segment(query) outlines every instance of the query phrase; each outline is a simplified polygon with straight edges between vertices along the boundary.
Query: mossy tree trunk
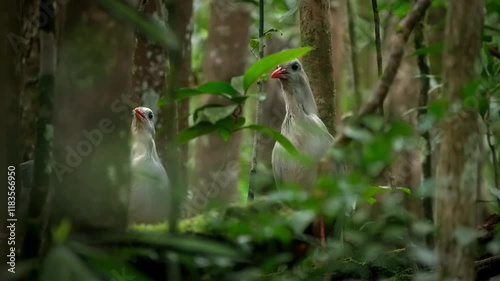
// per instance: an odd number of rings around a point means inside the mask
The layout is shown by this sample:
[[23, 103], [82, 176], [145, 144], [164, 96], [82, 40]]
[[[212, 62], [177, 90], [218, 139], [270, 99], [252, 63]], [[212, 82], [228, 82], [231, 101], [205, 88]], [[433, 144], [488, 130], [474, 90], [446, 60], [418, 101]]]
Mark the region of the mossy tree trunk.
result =
[[303, 65], [310, 81], [311, 88], [316, 100], [320, 117], [325, 124], [331, 134], [335, 134], [335, 96], [334, 73], [332, 55], [330, 17], [330, 6], [328, 0], [303, 0], [300, 7], [300, 37], [302, 46], [311, 46], [315, 49], [303, 57]]
[[[7, 137], [2, 137], [0, 143], [0, 154], [2, 155], [0, 161], [0, 167], [4, 176], [3, 182], [1, 187], [0, 204], [3, 208], [0, 212], [0, 252], [2, 252], [0, 259], [3, 268], [6, 267], [10, 252], [10, 246], [19, 249], [20, 240], [16, 239], [9, 241], [15, 241], [16, 245], [7, 242], [10, 237], [10, 233], [7, 226], [13, 222], [6, 220], [14, 218], [8, 214], [7, 210], [8, 202], [16, 202], [16, 207], [19, 211], [21, 184], [21, 176], [19, 166], [21, 159], [21, 147], [19, 142], [20, 110], [20, 72], [21, 63], [19, 46], [14, 45], [12, 40], [15, 36], [19, 36], [21, 31], [20, 12], [20, 4], [16, 1], [2, 1], [0, 5], [0, 33], [2, 40], [2, 46], [0, 52], [0, 83], [2, 91], [1, 103], [4, 114], [3, 121], [0, 125], [4, 129], [3, 133]], [[11, 193], [13, 191], [7, 183], [13, 179], [8, 179], [8, 166], [13, 166], [16, 180], [14, 185], [15, 189], [15, 195]]]
[[437, 267], [437, 272], [440, 280], [450, 279], [457, 280], [474, 280], [475, 275], [474, 264], [474, 241], [464, 241], [467, 236], [467, 228], [472, 229], [476, 228], [475, 213], [476, 194], [479, 176], [478, 169], [480, 154], [479, 144], [481, 140], [478, 129], [478, 117], [477, 110], [474, 106], [475, 93], [470, 93], [464, 100], [464, 90], [478, 75], [477, 68], [482, 42], [482, 31], [484, 1], [455, 0], [448, 3], [448, 12], [445, 31], [443, 67], [443, 95], [452, 105], [458, 103], [461, 107], [450, 112], [440, 125], [441, 144], [436, 175], [438, 181], [435, 198], [437, 234], [436, 245], [439, 261]]
[[55, 103], [56, 113], [54, 117], [54, 156], [55, 162], [52, 168], [55, 191], [52, 207], [53, 211], [52, 226], [56, 226], [64, 219], [71, 220], [73, 233], [81, 234], [104, 231], [125, 231], [127, 224], [127, 204], [130, 187], [129, 180], [129, 140], [131, 113], [129, 108], [123, 100], [124, 96], [130, 96], [132, 89], [132, 74], [133, 58], [135, 43], [133, 26], [116, 22], [106, 12], [100, 9], [96, 0], [90, 1], [73, 1], [61, 7], [66, 17], [61, 23], [58, 63], [55, 85]]
[[[210, 16], [205, 59], [203, 67], [204, 81], [211, 81], [216, 80], [230, 82], [233, 77], [241, 76], [244, 72], [248, 54], [249, 28], [251, 21], [250, 11], [247, 4], [234, 2], [229, 0], [216, 0], [210, 4]], [[194, 170], [193, 183], [193, 198], [190, 213], [198, 213], [213, 204], [227, 204], [239, 201], [239, 194], [238, 190], [240, 150], [241, 144], [241, 132], [232, 135], [230, 141], [224, 141], [218, 133], [212, 133], [201, 137], [197, 139], [195, 156], [197, 165]], [[227, 100], [211, 95], [204, 98], [204, 104], [227, 104]], [[210, 163], [209, 165], [200, 163]]]
[[343, 57], [347, 54], [344, 44], [344, 36], [346, 29], [346, 6], [344, 1], [341, 0], [331, 1], [330, 14], [330, 18], [332, 41], [332, 47], [334, 71], [335, 93], [335, 126], [338, 130], [342, 120], [342, 96], [346, 94], [345, 92], [346, 88], [343, 85], [343, 80], [344, 74], [343, 69], [346, 62]]
[[43, 244], [46, 232], [49, 216], [47, 205], [48, 195], [53, 192], [50, 177], [50, 169], [52, 150], [52, 127], [55, 72], [56, 70], [57, 56], [55, 32], [55, 13], [53, 0], [40, 0], [40, 19], [46, 19], [41, 24], [39, 33], [40, 43], [40, 67], [38, 105], [39, 111], [36, 129], [35, 158], [34, 161], [34, 185], [31, 190], [28, 213], [27, 227], [23, 250], [25, 257], [30, 258], [36, 257], [43, 248]]

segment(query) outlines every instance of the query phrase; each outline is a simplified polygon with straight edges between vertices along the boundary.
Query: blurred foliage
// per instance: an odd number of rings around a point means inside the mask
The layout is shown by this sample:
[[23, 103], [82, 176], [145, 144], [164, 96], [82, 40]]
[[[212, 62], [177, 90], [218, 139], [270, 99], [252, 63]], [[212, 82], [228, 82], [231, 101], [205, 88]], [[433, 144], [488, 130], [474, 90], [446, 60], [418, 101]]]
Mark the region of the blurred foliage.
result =
[[[317, 182], [314, 194], [309, 194], [295, 186], [288, 186], [246, 205], [234, 205], [180, 221], [182, 234], [167, 234], [166, 224], [151, 226], [136, 225], [124, 234], [108, 233], [75, 238], [70, 235], [72, 227], [67, 221], [52, 231], [53, 246], [44, 258], [41, 267], [33, 266], [33, 261], [19, 262], [18, 268], [28, 268], [11, 278], [21, 278], [32, 271], [36, 272], [42, 281], [77, 280], [111, 280], [115, 281], [166, 280], [166, 274], [172, 261], [179, 263], [185, 280], [323, 280], [326, 274], [333, 280], [359, 279], [364, 280], [410, 280], [419, 274], [427, 274], [438, 258], [425, 242], [425, 237], [434, 235], [435, 229], [431, 222], [420, 219], [404, 207], [405, 200], [418, 200], [432, 195], [434, 179], [425, 179], [420, 188], [411, 191], [406, 187], [377, 186], [374, 182], [395, 159], [396, 153], [409, 149], [420, 149], [424, 155], [418, 135], [430, 130], [452, 109], [448, 101], [438, 97], [427, 106], [428, 114], [421, 117], [416, 131], [409, 123], [401, 121], [389, 121], [378, 115], [366, 116], [360, 124], [346, 124], [342, 131], [354, 140], [348, 146], [331, 148], [329, 155], [339, 163], [345, 163], [350, 167], [346, 172], [321, 176]], [[214, 105], [197, 107], [193, 110], [191, 127], [178, 134], [179, 143], [183, 143], [205, 134], [216, 131], [226, 140], [235, 132], [242, 129], [251, 129], [270, 135], [283, 145], [290, 153], [296, 153], [295, 148], [283, 135], [269, 128], [255, 125], [245, 125], [245, 119], [238, 114], [244, 103], [260, 98], [249, 90], [251, 85], [278, 64], [302, 55], [310, 49], [297, 48], [269, 56], [251, 65], [243, 76], [240, 88], [230, 83], [211, 81], [177, 91], [177, 100], [193, 99], [203, 94], [219, 95], [231, 101], [228, 106]], [[481, 76], [464, 89], [464, 102], [461, 106], [475, 106], [488, 128], [491, 144], [486, 161], [493, 161], [491, 147], [498, 148], [500, 131], [500, 59], [491, 52], [500, 45], [500, 0], [488, 0], [483, 51], [481, 55]], [[287, 0], [266, 1], [266, 28], [270, 37], [283, 34], [292, 41], [297, 39], [296, 14], [299, 1]], [[124, 8], [120, 1], [100, 0], [105, 8], [120, 19], [128, 19], [149, 37], [168, 47], [174, 46], [167, 28], [159, 27], [154, 22]], [[205, 52], [204, 46], [207, 36], [210, 0], [195, 0], [194, 4], [193, 59], [193, 72], [200, 77]], [[310, 234], [311, 222], [322, 213], [333, 226], [325, 247], [320, 247]], [[412, 1], [398, 0], [379, 0], [380, 12], [402, 17], [408, 13]], [[373, 47], [371, 22], [356, 18], [361, 33], [360, 48]], [[499, 186], [492, 180], [497, 172], [488, 164], [484, 177], [492, 196], [500, 198]], [[468, 244], [480, 235], [475, 229], [458, 229], [457, 241]], [[485, 247], [486, 254], [500, 254], [500, 235], [497, 234]], [[417, 50], [409, 56], [442, 52], [442, 43]], [[252, 28], [251, 48], [258, 48], [257, 28]], [[245, 146], [242, 153], [243, 162], [249, 160], [251, 151]], [[433, 1], [433, 5], [445, 5], [445, 0]], [[253, 21], [257, 22], [257, 9], [253, 9]], [[257, 1], [243, 1], [252, 6]], [[254, 61], [254, 57], [249, 52], [248, 59]], [[442, 86], [434, 85], [430, 91]], [[168, 101], [162, 100], [160, 106]]]

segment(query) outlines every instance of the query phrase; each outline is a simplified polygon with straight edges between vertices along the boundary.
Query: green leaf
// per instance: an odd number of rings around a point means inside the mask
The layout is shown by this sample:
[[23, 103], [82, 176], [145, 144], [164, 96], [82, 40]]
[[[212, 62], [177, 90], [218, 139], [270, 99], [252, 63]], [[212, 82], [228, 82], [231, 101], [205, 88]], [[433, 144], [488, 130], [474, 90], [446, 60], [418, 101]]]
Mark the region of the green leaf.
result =
[[41, 281], [64, 281], [69, 280], [80, 281], [99, 281], [99, 279], [84, 262], [81, 258], [68, 248], [63, 246], [55, 246], [48, 254], [41, 269], [40, 278]]
[[283, 34], [284, 33], [280, 30], [275, 28], [272, 28], [270, 29], [266, 31], [265, 31], [263, 35], [267, 37], [265, 38], [270, 38], [270, 37], [272, 33], [275, 33], [279, 32], [282, 36]]
[[187, 142], [195, 138], [212, 132], [216, 130], [217, 128], [216, 126], [208, 122], [202, 122], [179, 132], [177, 136], [177, 140], [179, 144], [182, 144]]
[[310, 47], [303, 47], [301, 48], [297, 48], [286, 50], [276, 53], [272, 54], [261, 59], [256, 62], [249, 67], [245, 73], [243, 79], [243, 86], [245, 93], [248, 89], [259, 77], [273, 69], [280, 64], [284, 63], [302, 56], [313, 49]]
[[178, 101], [195, 96], [206, 94], [213, 94], [220, 95], [229, 99], [235, 98], [237, 97], [241, 97], [240, 93], [229, 83], [221, 81], [210, 81], [203, 84], [196, 88], [183, 88], [176, 91], [176, 100]]
[[130, 244], [141, 245], [144, 247], [151, 247], [159, 250], [161, 249], [200, 255], [222, 256], [240, 259], [245, 256], [243, 252], [226, 244], [211, 240], [199, 237], [191, 237], [184, 235], [174, 235], [162, 233], [126, 233], [128, 234], [108, 235], [102, 236], [101, 238], [106, 244], [106, 241], [129, 245]]
[[208, 121], [213, 124], [216, 124], [218, 121], [223, 119], [231, 115], [232, 115], [235, 110], [239, 105], [235, 104], [236, 105], [221, 106], [223, 105], [209, 105], [201, 110], [197, 110], [195, 114], [196, 116], [195, 124], [199, 123], [202, 121]]
[[433, 44], [416, 50], [411, 54], [409, 56], [427, 55], [431, 54], [438, 53], [442, 52], [444, 45], [443, 41], [439, 43]]
[[259, 40], [257, 39], [252, 38], [249, 42], [251, 49], [257, 49], [259, 45]]
[[148, 277], [134, 268], [112, 256], [107, 255], [96, 249], [80, 243], [73, 242], [69, 245], [75, 252], [86, 258], [89, 263], [109, 277], [109, 280], [123, 281], [123, 280], [146, 281], [151, 281]]
[[436, 117], [438, 120], [443, 118], [446, 114], [448, 110], [449, 104], [449, 103], [446, 99], [442, 98], [437, 98], [437, 99], [431, 102], [428, 106], [428, 113]]
[[292, 143], [283, 135], [279, 132], [272, 129], [268, 127], [259, 125], [250, 125], [246, 126], [239, 129], [249, 129], [257, 131], [262, 133], [272, 138], [282, 145], [288, 153], [293, 154], [291, 155], [296, 155], [300, 154], [298, 152]]
[[67, 220], [65, 219], [61, 221], [61, 222], [52, 232], [52, 234], [53, 240], [55, 244], [60, 244], [64, 243], [67, 239], [70, 233], [71, 229], [71, 223]]
[[131, 22], [137, 29], [137, 30], [148, 38], [156, 42], [164, 48], [177, 49], [180, 47], [179, 40], [172, 30], [162, 22], [159, 21], [152, 18], [147, 18], [137, 10], [124, 2], [119, 0], [98, 0], [99, 4], [109, 13], [117, 19]]

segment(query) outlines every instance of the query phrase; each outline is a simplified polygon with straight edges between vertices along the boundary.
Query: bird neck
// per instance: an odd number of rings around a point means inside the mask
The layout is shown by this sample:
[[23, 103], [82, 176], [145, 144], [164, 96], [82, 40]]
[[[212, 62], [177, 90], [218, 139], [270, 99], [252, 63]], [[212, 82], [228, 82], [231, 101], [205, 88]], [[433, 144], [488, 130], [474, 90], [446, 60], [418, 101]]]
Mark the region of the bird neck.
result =
[[284, 98], [286, 105], [286, 109], [288, 114], [292, 114], [295, 116], [301, 116], [311, 114], [317, 115], [318, 111], [316, 103], [307, 79], [301, 79], [297, 81], [292, 85], [286, 82], [282, 84], [284, 94]]
[[132, 148], [132, 154], [133, 158], [135, 158], [139, 156], [142, 156], [147, 158], [151, 158], [159, 162], [159, 157], [157, 153], [155, 142], [152, 136], [150, 135], [139, 134], [139, 135], [135, 134], [134, 137]]

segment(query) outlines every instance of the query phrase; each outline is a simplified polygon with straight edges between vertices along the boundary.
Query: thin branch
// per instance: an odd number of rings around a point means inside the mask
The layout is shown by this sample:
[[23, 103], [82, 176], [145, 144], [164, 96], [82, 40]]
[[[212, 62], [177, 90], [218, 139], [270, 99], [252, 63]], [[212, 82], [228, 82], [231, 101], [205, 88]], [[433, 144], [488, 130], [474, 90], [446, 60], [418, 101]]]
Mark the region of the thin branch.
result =
[[[248, 195], [248, 200], [254, 200], [255, 185], [257, 173], [257, 164], [258, 152], [260, 148], [260, 144], [261, 134], [255, 130], [254, 135], [253, 149], [249, 183]], [[262, 59], [264, 56], [264, 0], [260, 0], [259, 3], [259, 55], [258, 59]], [[260, 125], [262, 117], [262, 101], [258, 100], [256, 105], [256, 109], [255, 113], [256, 117], [255, 123]], [[258, 85], [259, 93], [262, 93], [263, 89], [263, 81], [259, 79]]]
[[377, 59], [377, 64], [378, 76], [380, 77], [382, 74], [382, 59], [381, 46], [380, 25], [380, 21], [378, 7], [377, 0], [372, 0], [372, 4], [374, 20], [375, 38], [376, 49]]
[[483, 281], [490, 280], [490, 278], [500, 275], [500, 256], [493, 256], [475, 262], [476, 276], [476, 280], [479, 281]]
[[[419, 0], [414, 5], [412, 9], [408, 14], [398, 25], [398, 32], [394, 35], [392, 48], [389, 59], [377, 87], [372, 99], [363, 106], [355, 118], [355, 121], [359, 121], [364, 117], [375, 112], [379, 108], [381, 108], [392, 84], [399, 68], [404, 52], [405, 45], [413, 29], [423, 16], [426, 10], [431, 5], [431, 0]], [[341, 133], [337, 135], [335, 145], [346, 144], [352, 141], [350, 137], [341, 132]]]
[[[175, 94], [178, 83], [178, 76], [183, 60], [182, 50], [178, 49], [171, 49], [169, 53], [170, 70], [167, 77], [167, 87], [165, 93], [167, 104], [163, 107], [163, 112], [168, 113], [170, 117], [164, 124], [167, 136], [171, 136], [167, 141], [166, 148], [166, 158], [171, 172], [169, 176], [171, 183], [171, 191], [172, 195], [169, 204], [169, 216], [168, 220], [169, 232], [174, 233], [178, 232], [178, 223], [180, 216], [182, 202], [187, 192], [186, 188], [185, 179], [180, 178], [180, 158], [179, 147], [176, 138], [172, 136], [176, 136], [178, 132], [177, 112], [178, 114], [177, 104], [175, 101]], [[174, 30], [178, 30], [180, 22], [179, 9], [179, 0], [162, 0], [168, 12], [168, 25]], [[169, 264], [168, 273], [168, 280], [177, 281], [182, 280], [179, 262], [173, 261]]]
[[488, 44], [488, 49], [490, 54], [494, 57], [498, 59], [500, 59], [500, 52], [497, 46], [494, 46], [490, 44], [489, 46]]
[[352, 0], [347, 0], [348, 23], [349, 35], [350, 41], [351, 59], [353, 82], [355, 101], [356, 103], [354, 107], [355, 111], [357, 111], [363, 102], [361, 93], [359, 85], [360, 81], [359, 80], [359, 75], [357, 49], [356, 31], [355, 20], [356, 16], [352, 4]]
[[[430, 78], [429, 80], [430, 69], [427, 56], [423, 53], [417, 56], [417, 63], [419, 68], [421, 85], [419, 99], [419, 107], [423, 109], [418, 111], [418, 120], [420, 120], [428, 113], [428, 98], [430, 86]], [[428, 153], [425, 158], [422, 169], [424, 180], [432, 177], [432, 155], [431, 148], [430, 131], [426, 130], [423, 135]], [[423, 29], [423, 20], [420, 20], [415, 27], [414, 34], [414, 39], [415, 51], [425, 47], [424, 43], [425, 41]], [[427, 220], [431, 222], [433, 221], [433, 212], [432, 210], [433, 206], [431, 197], [427, 196], [423, 200], [424, 215]], [[426, 235], [426, 241], [429, 246], [433, 246], [433, 239], [432, 235]]]
[[[494, 144], [491, 141], [491, 137], [493, 137], [491, 131], [489, 120], [490, 115], [490, 111], [488, 110], [487, 116], [484, 118], [484, 122], [486, 126], [486, 130], [487, 135], [486, 135], [488, 146], [491, 152], [492, 156], [492, 162], [494, 178], [495, 188], [499, 189], [500, 187], [500, 177], [498, 171], [498, 160], [496, 152], [496, 148]], [[497, 203], [499, 207], [500, 205], [500, 198], [497, 198]]]

